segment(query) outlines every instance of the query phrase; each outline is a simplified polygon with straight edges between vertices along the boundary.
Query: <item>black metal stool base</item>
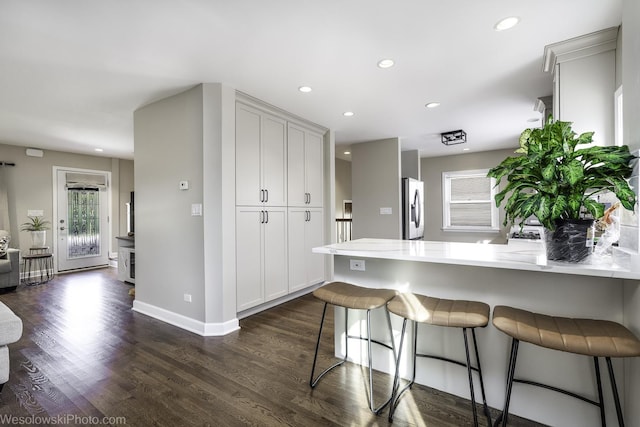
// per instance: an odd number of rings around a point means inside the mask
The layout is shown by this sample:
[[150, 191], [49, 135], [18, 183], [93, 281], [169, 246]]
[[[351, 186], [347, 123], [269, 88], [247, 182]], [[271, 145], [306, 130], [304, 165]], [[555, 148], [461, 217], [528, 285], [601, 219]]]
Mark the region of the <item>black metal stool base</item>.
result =
[[391, 339], [391, 345], [385, 343], [371, 338], [371, 323], [370, 314], [371, 310], [366, 310], [367, 314], [367, 337], [348, 335], [348, 308], [345, 307], [345, 323], [344, 327], [345, 333], [345, 355], [342, 360], [330, 366], [324, 370], [316, 377], [314, 377], [321, 338], [328, 303], [325, 302], [317, 340], [312, 369], [309, 384], [312, 389], [316, 387], [321, 378], [326, 374], [335, 368], [344, 364], [348, 357], [348, 338], [364, 340], [368, 342], [368, 359], [369, 381], [369, 409], [377, 415], [387, 407], [391, 401], [391, 397], [377, 407], [374, 405], [373, 388], [373, 379], [372, 356], [371, 344], [374, 343], [380, 345], [393, 351], [395, 360], [396, 353], [390, 319], [389, 313], [385, 310]]
[[[596, 382], [598, 397], [597, 401], [590, 399], [576, 393], [564, 389], [533, 381], [515, 378], [515, 371], [519, 344], [519, 340], [512, 338], [512, 343], [507, 378], [507, 384], [505, 401], [505, 405], [503, 410], [494, 423], [494, 427], [502, 426], [506, 426], [508, 421], [508, 413], [513, 385], [513, 383], [520, 383], [535, 386], [567, 395], [598, 407], [599, 409], [602, 427], [606, 427], [606, 420], [599, 361], [599, 357], [593, 357], [596, 376]], [[616, 383], [610, 356], [605, 358], [612, 389], [616, 410], [619, 427], [624, 427], [624, 421]]]
[[[417, 357], [429, 358], [443, 361], [451, 363], [467, 368], [470, 391], [470, 395], [474, 422], [474, 426], [478, 426], [478, 421], [472, 372], [477, 372], [479, 377], [483, 402], [483, 411], [489, 426], [491, 426], [491, 415], [486, 400], [483, 379], [475, 333], [475, 328], [462, 328], [464, 338], [466, 358], [466, 363], [435, 355], [417, 353], [417, 333], [418, 327], [417, 322], [413, 321], [413, 341], [412, 345], [413, 365], [412, 378], [402, 389], [398, 391], [400, 385], [399, 370], [399, 366], [402, 348], [408, 319], [405, 318], [403, 323], [397, 361], [388, 420], [393, 423], [394, 413], [403, 394], [407, 390], [415, 383], [416, 371], [416, 363]], [[471, 329], [477, 367], [471, 365], [467, 333], [467, 329]]]

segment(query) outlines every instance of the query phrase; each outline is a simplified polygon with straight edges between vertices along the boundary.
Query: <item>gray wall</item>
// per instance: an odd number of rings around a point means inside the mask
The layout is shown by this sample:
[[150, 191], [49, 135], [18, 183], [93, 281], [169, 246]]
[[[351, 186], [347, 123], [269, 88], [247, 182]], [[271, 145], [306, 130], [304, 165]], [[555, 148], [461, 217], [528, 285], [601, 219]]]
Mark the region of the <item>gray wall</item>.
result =
[[[192, 318], [204, 321], [203, 217], [191, 217], [191, 203], [203, 203], [203, 95], [200, 85], [189, 91], [170, 97], [141, 108], [134, 113], [136, 204], [136, 300], [157, 307]], [[189, 190], [181, 191], [178, 186], [181, 180], [189, 181]], [[183, 297], [185, 293], [192, 295], [192, 303], [185, 302]]]
[[442, 200], [442, 172], [481, 169], [494, 167], [507, 157], [513, 155], [518, 146], [518, 142], [514, 141], [514, 149], [499, 150], [450, 156], [427, 158], [422, 159], [421, 168], [422, 178], [425, 183], [425, 235], [424, 240], [463, 242], [473, 242], [489, 240], [493, 243], [506, 243], [506, 229], [502, 224], [504, 217], [503, 209], [500, 209], [500, 217], [501, 233], [494, 233], [476, 232], [472, 233], [464, 232], [446, 232], [442, 230], [443, 218], [442, 211], [443, 207]]
[[[207, 324], [221, 324], [235, 319], [235, 162], [235, 90], [218, 84], [201, 84], [187, 91], [145, 106], [134, 113], [136, 201], [136, 301], [133, 308], [144, 312], [148, 308], [154, 315], [183, 325], [190, 324], [185, 318], [200, 322], [193, 328], [208, 335]], [[191, 216], [192, 204], [203, 204], [203, 216]], [[179, 181], [189, 181], [189, 190], [179, 190]], [[184, 294], [191, 294], [192, 302], [185, 302]]]
[[421, 169], [421, 161], [420, 154], [419, 150], [408, 150], [406, 151], [402, 151], [401, 156], [401, 178], [413, 178], [417, 180], [422, 180]]
[[343, 218], [343, 200], [352, 200], [351, 166], [351, 162], [341, 159], [335, 158], [335, 218]]
[[[54, 213], [53, 198], [53, 166], [109, 171], [112, 173], [112, 208], [110, 216], [112, 220], [111, 227], [110, 252], [117, 252], [116, 236], [126, 233], [126, 204], [129, 200], [129, 193], [134, 190], [133, 171], [133, 161], [106, 157], [93, 156], [55, 151], [45, 150], [42, 158], [25, 156], [26, 147], [0, 144], [0, 161], [13, 162], [17, 166], [5, 168], [8, 191], [9, 216], [12, 225], [10, 231], [12, 238], [11, 246], [25, 250], [31, 246], [30, 235], [24, 232], [19, 232], [19, 225], [27, 221], [27, 211], [31, 209], [43, 210], [45, 219], [51, 221]], [[47, 233], [47, 241], [54, 251], [52, 240], [54, 231], [50, 229]]]
[[[638, 119], [640, 115], [640, 70], [640, 22], [640, 3], [636, 0], [623, 0], [622, 43], [622, 80], [624, 95], [624, 141], [634, 150], [640, 150], [640, 123]], [[628, 424], [636, 427], [640, 426], [640, 407], [637, 403], [640, 399], [640, 358], [635, 358], [625, 361], [625, 418]], [[640, 337], [640, 281], [627, 281], [625, 285], [624, 302], [624, 311], [625, 323], [636, 335]]]
[[[402, 238], [401, 227], [400, 205], [401, 167], [400, 142], [397, 138], [376, 141], [356, 144], [352, 144], [352, 189], [353, 211], [353, 239], [368, 237], [398, 239]], [[392, 213], [388, 215], [380, 215], [380, 208], [391, 208]]]

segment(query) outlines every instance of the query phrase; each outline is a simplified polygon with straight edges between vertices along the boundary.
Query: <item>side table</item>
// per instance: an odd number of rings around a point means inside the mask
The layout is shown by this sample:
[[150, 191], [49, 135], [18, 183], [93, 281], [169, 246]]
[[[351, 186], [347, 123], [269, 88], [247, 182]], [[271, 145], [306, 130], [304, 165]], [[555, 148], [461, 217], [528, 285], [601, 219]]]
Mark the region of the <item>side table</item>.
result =
[[52, 279], [53, 275], [53, 254], [48, 251], [48, 247], [44, 248], [31, 248], [30, 253], [22, 256], [23, 260], [22, 271], [22, 283], [29, 286], [37, 285], [45, 283]]

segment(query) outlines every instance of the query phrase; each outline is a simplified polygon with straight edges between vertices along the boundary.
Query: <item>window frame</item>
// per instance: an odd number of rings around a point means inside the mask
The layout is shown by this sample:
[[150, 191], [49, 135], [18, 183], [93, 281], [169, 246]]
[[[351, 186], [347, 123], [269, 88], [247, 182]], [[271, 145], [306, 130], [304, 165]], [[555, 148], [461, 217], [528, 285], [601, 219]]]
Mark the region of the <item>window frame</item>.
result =
[[[478, 199], [459, 202], [451, 202], [451, 179], [462, 178], [485, 177], [490, 169], [477, 169], [471, 170], [450, 171], [442, 172], [442, 197], [443, 215], [442, 230], [456, 232], [483, 232], [500, 233], [499, 212], [498, 208], [495, 204], [495, 195], [498, 191], [496, 184], [495, 178], [490, 178], [490, 196], [489, 200]], [[450, 208], [451, 204], [482, 203], [488, 202], [491, 210], [491, 226], [479, 226], [471, 225], [467, 226], [455, 225], [451, 225], [451, 221]]]

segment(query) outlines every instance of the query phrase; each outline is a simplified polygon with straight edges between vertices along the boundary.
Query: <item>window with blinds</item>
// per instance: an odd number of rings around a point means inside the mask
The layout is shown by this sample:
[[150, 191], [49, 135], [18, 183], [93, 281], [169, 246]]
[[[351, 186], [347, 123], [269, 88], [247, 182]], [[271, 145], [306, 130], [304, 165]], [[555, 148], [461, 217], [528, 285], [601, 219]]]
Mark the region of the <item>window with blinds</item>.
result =
[[498, 210], [494, 203], [495, 188], [495, 179], [487, 177], [488, 169], [483, 170], [476, 170], [449, 172], [443, 172], [442, 176], [443, 190], [443, 229], [451, 231], [499, 231], [499, 219]]

